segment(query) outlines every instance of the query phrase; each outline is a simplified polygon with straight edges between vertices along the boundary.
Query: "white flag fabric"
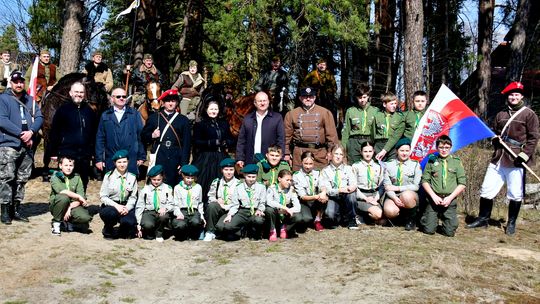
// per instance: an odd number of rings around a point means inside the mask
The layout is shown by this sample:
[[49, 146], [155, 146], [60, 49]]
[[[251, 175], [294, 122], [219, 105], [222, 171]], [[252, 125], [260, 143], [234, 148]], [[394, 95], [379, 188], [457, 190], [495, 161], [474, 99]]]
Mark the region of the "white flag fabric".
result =
[[140, 0], [134, 0], [129, 6], [128, 8], [127, 8], [123, 11], [119, 13], [116, 17], [115, 21], [116, 21], [122, 16], [130, 13], [134, 8], [138, 8], [140, 4]]
[[28, 95], [33, 96], [31, 97], [35, 100], [36, 99], [38, 87], [37, 86], [37, 77], [39, 61], [39, 56], [36, 56], [34, 62], [32, 66], [32, 70], [28, 89], [27, 88]]

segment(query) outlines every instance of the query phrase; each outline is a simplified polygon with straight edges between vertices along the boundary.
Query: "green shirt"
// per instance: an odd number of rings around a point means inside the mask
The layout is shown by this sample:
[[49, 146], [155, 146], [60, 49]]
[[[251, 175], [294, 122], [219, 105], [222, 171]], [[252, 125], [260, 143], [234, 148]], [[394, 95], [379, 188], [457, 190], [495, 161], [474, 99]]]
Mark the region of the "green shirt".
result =
[[372, 128], [373, 140], [382, 140], [386, 139], [387, 141], [384, 147], [384, 150], [388, 151], [392, 150], [397, 142], [401, 137], [403, 133], [404, 129], [404, 115], [400, 112], [396, 112], [392, 114], [385, 112], [378, 112], [375, 116], [373, 121]]
[[82, 180], [78, 174], [73, 174], [69, 176], [65, 176], [61, 171], [56, 171], [52, 176], [50, 180], [51, 187], [50, 202], [54, 200], [55, 196], [59, 194], [65, 190], [69, 190], [82, 196], [82, 197], [86, 197], [84, 191]]
[[358, 135], [371, 136], [371, 128], [375, 115], [380, 112], [377, 108], [372, 106], [368, 103], [364, 109], [358, 106], [349, 108], [346, 113], [345, 117], [344, 126], [342, 130], [342, 142], [345, 147], [347, 147], [348, 140], [350, 136]]
[[412, 140], [412, 139], [417, 128], [421, 118], [422, 118], [425, 113], [425, 109], [422, 111], [417, 111], [413, 109], [406, 112], [404, 116], [405, 123], [403, 136]]
[[451, 155], [445, 158], [439, 156], [431, 155], [422, 175], [421, 183], [428, 183], [436, 194], [443, 195], [449, 195], [455, 190], [458, 185], [466, 185], [466, 178], [464, 169], [461, 161], [458, 157]]
[[[278, 175], [280, 171], [284, 169], [291, 170], [290, 166], [289, 165], [286, 161], [280, 161], [278, 165], [274, 167], [272, 167], [268, 170], [265, 170], [262, 164], [262, 162], [267, 162], [267, 160], [265, 159], [257, 163], [257, 165], [259, 168], [257, 176], [257, 181], [264, 184], [268, 187], [274, 184], [278, 184]], [[269, 162], [268, 165], [270, 165]]]

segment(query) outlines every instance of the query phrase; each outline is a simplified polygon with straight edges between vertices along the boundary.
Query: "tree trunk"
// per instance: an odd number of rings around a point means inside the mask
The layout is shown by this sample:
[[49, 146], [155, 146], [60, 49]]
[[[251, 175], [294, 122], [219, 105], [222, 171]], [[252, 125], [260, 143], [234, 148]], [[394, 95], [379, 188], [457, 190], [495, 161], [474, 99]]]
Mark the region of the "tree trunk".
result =
[[423, 88], [423, 58], [422, 54], [423, 48], [423, 6], [421, 0], [411, 0], [409, 1], [404, 1], [405, 15], [404, 49], [404, 69], [405, 91], [406, 101], [409, 108], [412, 108], [412, 96], [414, 92]]
[[62, 37], [62, 42], [60, 60], [60, 72], [62, 76], [72, 72], [77, 72], [79, 65], [79, 60], [81, 52], [81, 42], [82, 22], [84, 7], [84, 2], [80, 0], [70, 0], [66, 2], [66, 6], [64, 18], [64, 25]]
[[375, 2], [375, 26], [381, 29], [375, 33], [375, 48], [374, 52], [375, 58], [375, 63], [373, 71], [373, 94], [377, 97], [386, 92], [394, 90], [390, 87], [392, 76], [392, 63], [394, 47], [394, 23], [396, 12], [396, 4], [395, 0], [379, 0]]
[[478, 80], [478, 97], [479, 101], [478, 105], [477, 114], [486, 120], [487, 112], [487, 108], [489, 101], [489, 96], [491, 76], [491, 51], [493, 27], [494, 0], [479, 0], [478, 36], [478, 57], [479, 59], [477, 64]]
[[526, 45], [527, 35], [526, 31], [528, 26], [529, 20], [530, 0], [521, 0], [515, 18], [513, 29], [514, 34], [511, 43], [511, 51], [510, 60], [506, 72], [506, 78], [507, 82], [516, 81], [521, 81], [521, 77], [525, 66], [524, 54], [526, 50]]

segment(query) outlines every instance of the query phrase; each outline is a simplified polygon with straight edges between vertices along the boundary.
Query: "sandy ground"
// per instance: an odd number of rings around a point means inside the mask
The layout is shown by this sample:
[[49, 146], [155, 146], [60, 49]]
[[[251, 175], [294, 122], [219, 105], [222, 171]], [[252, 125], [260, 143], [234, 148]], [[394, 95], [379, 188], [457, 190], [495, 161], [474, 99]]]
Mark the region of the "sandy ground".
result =
[[[266, 300], [275, 303], [478, 303], [540, 303], [540, 240], [537, 233], [540, 227], [540, 217], [537, 210], [524, 211], [518, 223], [518, 235], [512, 238], [506, 237], [499, 227], [471, 231], [463, 228], [463, 217], [456, 237], [428, 236], [418, 232], [405, 232], [402, 227], [386, 227], [364, 226], [358, 232], [340, 228], [318, 232], [310, 230], [298, 238], [276, 242], [243, 240], [235, 242], [214, 241], [209, 243], [198, 241], [179, 242], [169, 239], [162, 243], [142, 239], [106, 241], [101, 236], [102, 223], [98, 215], [94, 216], [90, 234], [64, 233], [59, 238], [50, 234], [50, 216], [48, 209], [49, 184], [35, 178], [28, 183], [24, 212], [30, 215], [30, 223], [14, 222], [12, 226], [0, 225], [0, 303], [259, 303]], [[93, 212], [97, 212], [99, 182], [91, 181], [89, 195]], [[504, 210], [493, 214], [504, 214]]]

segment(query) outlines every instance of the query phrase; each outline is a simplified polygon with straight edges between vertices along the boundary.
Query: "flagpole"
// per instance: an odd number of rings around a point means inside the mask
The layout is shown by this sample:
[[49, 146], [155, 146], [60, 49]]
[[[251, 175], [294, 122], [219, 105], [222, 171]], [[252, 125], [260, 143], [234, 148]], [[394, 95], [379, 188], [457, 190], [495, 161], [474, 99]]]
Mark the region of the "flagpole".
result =
[[[499, 142], [512, 157], [516, 158], [518, 157], [516, 153], [499, 137]], [[534, 173], [534, 171], [528, 166], [524, 163], [521, 163], [522, 166], [530, 173], [540, 182], [540, 177]]]

